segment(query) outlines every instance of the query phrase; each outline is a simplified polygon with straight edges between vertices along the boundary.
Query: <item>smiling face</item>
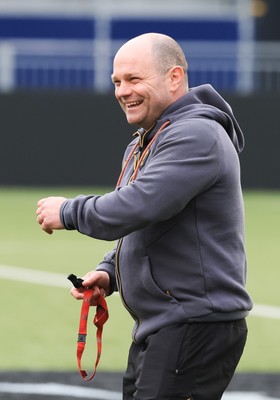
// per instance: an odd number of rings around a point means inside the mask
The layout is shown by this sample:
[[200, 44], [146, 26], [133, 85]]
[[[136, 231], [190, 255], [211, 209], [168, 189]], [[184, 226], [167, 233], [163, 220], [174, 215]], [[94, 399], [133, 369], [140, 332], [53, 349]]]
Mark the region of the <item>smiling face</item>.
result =
[[[179, 97], [174, 85], [174, 68], [171, 68], [166, 71], [162, 72], [156, 62], [152, 49], [151, 41], [148, 36], [133, 39], [126, 43], [117, 53], [114, 60], [112, 79], [115, 86], [115, 95], [126, 116], [128, 123], [148, 129], [153, 125], [165, 109], [174, 101]], [[185, 91], [179, 94], [183, 95]]]

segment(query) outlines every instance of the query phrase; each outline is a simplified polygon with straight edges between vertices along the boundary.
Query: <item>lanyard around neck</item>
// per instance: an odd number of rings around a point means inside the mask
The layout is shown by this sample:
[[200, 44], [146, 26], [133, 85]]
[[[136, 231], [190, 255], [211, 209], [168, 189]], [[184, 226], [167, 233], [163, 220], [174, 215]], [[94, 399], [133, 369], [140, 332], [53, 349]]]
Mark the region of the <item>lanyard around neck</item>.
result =
[[[134, 171], [129, 180], [129, 182], [131, 182], [136, 179], [139, 170], [143, 164], [144, 161], [147, 156], [150, 149], [150, 148], [156, 139], [163, 130], [164, 128], [170, 124], [170, 121], [168, 120], [160, 127], [143, 152], [134, 168]], [[139, 146], [140, 139], [139, 139], [132, 149], [128, 157], [125, 162], [120, 175], [118, 179], [116, 187], [119, 187], [122, 179], [127, 167], [129, 162], [137, 150]]]

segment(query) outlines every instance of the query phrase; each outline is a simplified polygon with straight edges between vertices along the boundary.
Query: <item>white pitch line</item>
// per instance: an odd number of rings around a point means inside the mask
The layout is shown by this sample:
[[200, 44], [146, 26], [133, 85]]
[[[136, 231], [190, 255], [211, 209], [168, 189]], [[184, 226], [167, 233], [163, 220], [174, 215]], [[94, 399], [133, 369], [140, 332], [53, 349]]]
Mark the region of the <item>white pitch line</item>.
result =
[[[0, 278], [11, 280], [22, 281], [30, 283], [51, 286], [65, 288], [70, 288], [71, 284], [63, 274], [38, 270], [4, 265], [0, 265]], [[254, 307], [249, 316], [256, 317], [275, 319], [280, 319], [280, 307], [269, 305], [258, 304], [254, 304]]]
[[[49, 396], [60, 396], [64, 397], [68, 396], [71, 398], [86, 398], [98, 400], [121, 400], [123, 395], [119, 392], [111, 391], [101, 389], [85, 388], [78, 386], [69, 385], [53, 383], [42, 383], [38, 384], [34, 383], [22, 383], [4, 382], [0, 382], [0, 393], [27, 394], [32, 395], [36, 395]], [[264, 393], [246, 392], [236, 392], [226, 392], [223, 396], [222, 400], [244, 400], [245, 397], [248, 400], [279, 400], [279, 398], [270, 397]]]
[[35, 383], [23, 383], [1, 382], [0, 385], [0, 393], [7, 393], [37, 395], [35, 394], [46, 396], [61, 396], [66, 397], [66, 396], [78, 398], [86, 398], [100, 400], [121, 400], [122, 397], [120, 392], [115, 392], [101, 389], [97, 389], [85, 388], [78, 386], [50, 383], [37, 384]]
[[0, 265], [0, 278], [11, 280], [22, 281], [30, 283], [38, 284], [43, 285], [67, 288], [71, 287], [71, 283], [67, 280], [67, 276], [63, 275], [63, 274], [37, 270], [17, 267], [12, 266]]
[[271, 397], [267, 397], [269, 396], [263, 393], [245, 392], [228, 392], [223, 395], [222, 400], [245, 400], [243, 399], [250, 400], [279, 400], [279, 398]]
[[256, 317], [262, 317], [273, 319], [280, 319], [280, 307], [274, 306], [269, 305], [255, 304], [253, 309], [250, 313], [251, 316]]

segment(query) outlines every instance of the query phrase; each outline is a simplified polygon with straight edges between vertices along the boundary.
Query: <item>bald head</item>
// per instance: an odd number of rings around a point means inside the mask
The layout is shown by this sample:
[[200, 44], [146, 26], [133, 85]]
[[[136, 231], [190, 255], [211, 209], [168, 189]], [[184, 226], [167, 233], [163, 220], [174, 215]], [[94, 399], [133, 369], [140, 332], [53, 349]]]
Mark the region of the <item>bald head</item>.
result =
[[182, 50], [175, 40], [163, 34], [149, 33], [134, 38], [125, 43], [119, 50], [114, 59], [112, 79], [115, 86], [115, 95], [126, 115], [127, 121], [131, 124], [142, 126], [143, 128], [148, 129], [153, 125], [165, 109], [186, 93], [188, 89], [187, 72], [187, 63]]
[[151, 61], [154, 65], [158, 73], [166, 74], [166, 71], [175, 66], [179, 66], [183, 69], [185, 76], [184, 83], [187, 84], [188, 82], [187, 75], [188, 65], [184, 54], [181, 47], [179, 45], [174, 39], [166, 35], [158, 33], [147, 33], [136, 37], [130, 40], [123, 45], [119, 50], [116, 55], [124, 51], [133, 50], [134, 54], [145, 54], [147, 57], [151, 57]]

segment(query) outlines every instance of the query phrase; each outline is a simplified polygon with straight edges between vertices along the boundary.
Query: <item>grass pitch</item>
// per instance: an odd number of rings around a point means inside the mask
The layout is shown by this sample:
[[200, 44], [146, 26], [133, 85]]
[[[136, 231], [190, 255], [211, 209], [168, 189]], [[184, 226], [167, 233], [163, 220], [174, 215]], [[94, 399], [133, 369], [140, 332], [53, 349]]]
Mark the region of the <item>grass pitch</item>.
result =
[[[0, 370], [76, 370], [76, 341], [81, 303], [74, 300], [66, 289], [5, 279], [1, 279], [1, 327], [0, 334], [1, 344]], [[80, 193], [102, 193], [104, 189], [93, 188], [43, 189], [0, 188], [1, 225], [0, 234], [0, 265], [14, 266], [64, 274], [67, 283], [66, 276], [72, 272], [81, 276], [97, 265], [105, 253], [113, 247], [114, 243], [95, 240], [74, 232], [58, 231], [50, 236], [41, 231], [36, 221], [35, 211], [37, 202], [40, 198], [50, 195], [62, 195], [66, 197], [72, 197]], [[246, 217], [246, 244], [248, 260], [248, 289], [255, 303], [280, 307], [279, 284], [280, 272], [278, 267], [280, 256], [279, 235], [280, 219], [280, 192], [257, 192], [249, 191], [244, 194]], [[280, 371], [280, 359], [278, 353], [278, 339], [280, 335], [280, 320], [250, 316], [248, 319], [249, 335], [245, 352], [238, 368], [239, 371]], [[121, 370], [125, 368], [132, 326], [132, 320], [122, 306], [118, 296], [111, 296], [108, 300], [110, 317], [104, 328], [104, 341], [102, 357], [99, 366], [99, 370]], [[95, 340], [95, 328], [89, 322], [89, 332], [83, 365], [88, 372], [92, 370], [95, 358], [96, 347]]]

